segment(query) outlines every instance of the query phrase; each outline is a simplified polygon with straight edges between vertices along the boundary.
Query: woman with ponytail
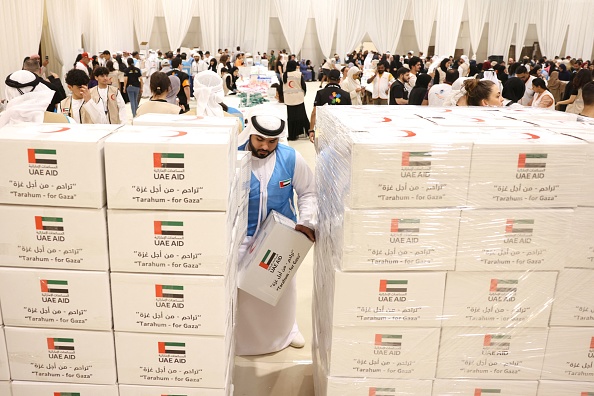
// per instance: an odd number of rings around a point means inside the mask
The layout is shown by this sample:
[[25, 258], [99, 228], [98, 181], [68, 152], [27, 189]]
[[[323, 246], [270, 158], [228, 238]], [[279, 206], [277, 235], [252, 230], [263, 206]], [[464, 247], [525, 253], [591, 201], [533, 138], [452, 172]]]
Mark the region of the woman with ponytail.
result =
[[503, 99], [499, 87], [494, 82], [487, 80], [468, 79], [464, 81], [464, 87], [467, 105], [470, 106], [478, 106], [501, 107], [503, 103]]
[[182, 108], [173, 104], [167, 102], [166, 98], [171, 88], [171, 82], [168, 76], [162, 72], [156, 72], [151, 75], [150, 80], [151, 97], [150, 100], [139, 107], [136, 113], [137, 116], [149, 113], [174, 114], [182, 114]]

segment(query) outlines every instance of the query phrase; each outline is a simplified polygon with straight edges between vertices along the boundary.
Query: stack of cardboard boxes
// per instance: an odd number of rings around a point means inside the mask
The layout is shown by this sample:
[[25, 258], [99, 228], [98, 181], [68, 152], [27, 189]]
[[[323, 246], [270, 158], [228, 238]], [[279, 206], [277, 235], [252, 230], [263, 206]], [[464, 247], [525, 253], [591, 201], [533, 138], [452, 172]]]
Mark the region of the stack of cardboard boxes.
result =
[[105, 149], [108, 198], [108, 215], [115, 339], [120, 395], [129, 396], [171, 393], [221, 396], [231, 394], [234, 350], [234, 313], [236, 290], [237, 253], [242, 235], [238, 220], [238, 186], [236, 130], [233, 124], [223, 123], [218, 127], [188, 127], [138, 126], [124, 127], [107, 140]]
[[[564, 328], [555, 326], [588, 326], [592, 293], [586, 285], [593, 278], [591, 222], [574, 217], [574, 211], [593, 186], [583, 178], [589, 148], [585, 141], [562, 135], [562, 129], [548, 130], [502, 109], [432, 109], [411, 107], [406, 109], [324, 108], [318, 114], [320, 156], [317, 170], [320, 216], [314, 284], [314, 349], [316, 389], [321, 395], [475, 395], [495, 393], [509, 396], [552, 395], [565, 384], [553, 381], [592, 381], [594, 328]], [[594, 384], [573, 382], [567, 388], [591, 393]], [[566, 128], [575, 130], [577, 124], [565, 119]], [[577, 247], [571, 255], [571, 242]]]
[[112, 134], [118, 127], [79, 126], [55, 127], [41, 125], [6, 127], [0, 131], [2, 149], [1, 164], [5, 170], [0, 181], [0, 203], [0, 217], [0, 302], [7, 333], [0, 331], [0, 394], [17, 396], [86, 394], [93, 396], [185, 394], [189, 396], [225, 396], [233, 394], [232, 380], [237, 252], [247, 228], [247, 195], [251, 171], [248, 153], [236, 153], [236, 122], [205, 118], [198, 127], [125, 127]]
[[[80, 126], [31, 125], [27, 126], [7, 126], [0, 131], [2, 152], [0, 161], [3, 171], [0, 182], [0, 241], [0, 294], [6, 338], [13, 395], [26, 396], [93, 389], [97, 395], [117, 395], [115, 359], [109, 279], [109, 267], [105, 208], [105, 189], [103, 159], [104, 139], [118, 127], [108, 126]], [[0, 362], [0, 376], [5, 380], [6, 367]]]

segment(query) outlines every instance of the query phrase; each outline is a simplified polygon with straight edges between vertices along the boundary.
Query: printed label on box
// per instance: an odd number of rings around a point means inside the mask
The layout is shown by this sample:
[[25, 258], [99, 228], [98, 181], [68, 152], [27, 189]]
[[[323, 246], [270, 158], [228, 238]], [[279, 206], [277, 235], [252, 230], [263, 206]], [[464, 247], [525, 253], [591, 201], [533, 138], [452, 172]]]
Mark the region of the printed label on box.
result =
[[439, 329], [405, 328], [393, 328], [385, 327], [381, 328], [333, 327], [331, 352], [332, 360], [329, 372], [330, 376], [338, 376], [403, 379], [430, 379], [434, 378], [437, 359], [437, 353], [440, 333]]
[[564, 267], [568, 253], [568, 245], [570, 230], [574, 213], [570, 210], [544, 210], [463, 210], [461, 219], [456, 262], [456, 271], [474, 271], [557, 270]]
[[550, 326], [594, 326], [594, 288], [590, 286], [594, 284], [594, 270], [586, 269], [565, 269], [560, 272], [557, 284], [554, 303], [551, 315]]
[[36, 329], [8, 327], [5, 329], [11, 376], [13, 380], [108, 384], [116, 384], [115, 354], [113, 336], [112, 332], [106, 332], [71, 330]]
[[444, 326], [528, 327], [547, 327], [556, 283], [557, 272], [452, 272], [447, 274], [444, 308]]
[[540, 377], [547, 339], [548, 329], [538, 329], [472, 328], [459, 328], [443, 328], [442, 333], [437, 374], [437, 378], [469, 378], [492, 379], [519, 379], [534, 380]]
[[104, 272], [12, 269], [0, 269], [0, 301], [3, 305], [5, 324], [12, 326], [97, 330], [111, 330], [112, 326], [111, 316], [110, 289], [108, 273]]
[[112, 293], [114, 312], [114, 325], [116, 331], [186, 334], [215, 335], [225, 335], [227, 330], [227, 321], [231, 313], [231, 307], [232, 295], [229, 293], [225, 278], [217, 276], [177, 276], [111, 273]]
[[56, 208], [32, 206], [12, 206], [0, 205], [0, 216], [3, 220], [0, 224], [0, 266], [36, 267], [60, 269], [107, 270], [109, 265], [108, 255], [106, 218], [104, 209], [84, 209]]
[[542, 379], [580, 381], [594, 381], [594, 328], [585, 328], [551, 327], [547, 344], [546, 354], [542, 371]]
[[450, 237], [457, 234], [460, 210], [389, 210], [379, 211], [346, 209], [344, 216], [344, 236], [343, 257], [340, 267], [346, 271], [360, 270], [369, 271], [410, 270], [454, 270], [456, 242]]
[[[443, 300], [445, 285], [445, 272], [417, 273], [404, 272], [392, 273], [347, 273], [336, 271], [335, 275], [333, 321], [334, 326], [349, 326], [353, 325], [372, 326], [386, 326], [388, 322], [393, 326], [441, 327]], [[354, 295], [353, 290], [359, 291]]]
[[377, 379], [328, 377], [327, 382], [327, 391], [326, 396], [426, 396], [431, 394], [432, 381], [428, 380], [395, 380]]
[[445, 380], [439, 379], [434, 381], [433, 391], [432, 396], [458, 396], [462, 395], [475, 396], [537, 396], [538, 381], [536, 381], [488, 380]]
[[29, 382], [19, 381], [12, 382], [13, 396], [118, 396], [118, 389], [117, 385], [97, 385], [79, 384], [57, 383]]

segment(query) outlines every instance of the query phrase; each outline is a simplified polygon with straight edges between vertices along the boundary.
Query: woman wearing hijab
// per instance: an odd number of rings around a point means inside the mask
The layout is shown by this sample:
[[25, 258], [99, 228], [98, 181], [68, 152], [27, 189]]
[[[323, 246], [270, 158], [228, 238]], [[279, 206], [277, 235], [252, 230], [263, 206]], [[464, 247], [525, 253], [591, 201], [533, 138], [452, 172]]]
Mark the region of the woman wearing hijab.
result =
[[561, 63], [559, 67], [560, 70], [559, 75], [559, 80], [569, 82], [571, 79], [571, 74], [567, 69], [566, 65], [563, 63]]
[[553, 71], [550, 75], [548, 82], [548, 88], [554, 98], [556, 103], [562, 100], [563, 94], [565, 90], [566, 82], [559, 80], [559, 71]]
[[446, 74], [447, 71], [451, 64], [451, 62], [449, 58], [445, 58], [440, 61], [439, 67], [435, 68], [435, 72], [436, 70], [434, 81], [434, 85], [440, 84], [445, 82]]
[[168, 77], [170, 81], [170, 87], [165, 98], [167, 102], [172, 104], [177, 105], [177, 95], [179, 92], [181, 84], [179, 79], [178, 77], [174, 75], [173, 75], [168, 76]]
[[420, 74], [417, 78], [415, 85], [411, 91], [409, 95], [408, 104], [411, 105], [422, 105], [428, 90], [428, 86], [431, 81], [431, 76], [427, 74]]
[[356, 65], [348, 69], [347, 77], [342, 81], [340, 85], [342, 89], [350, 93], [351, 101], [352, 105], [362, 105], [361, 93], [364, 89], [361, 87], [360, 80], [360, 70]]
[[217, 66], [217, 61], [215, 58], [211, 58], [209, 64], [209, 65], [207, 70], [214, 71], [212, 72], [218, 73]]
[[304, 100], [306, 92], [306, 85], [303, 77], [298, 69], [298, 65], [296, 61], [292, 60], [287, 63], [286, 70], [283, 75], [283, 84], [284, 100], [287, 107], [287, 112], [288, 130], [289, 136], [288, 140], [297, 140], [300, 135], [307, 134], [309, 127], [309, 121], [304, 104]]
[[524, 82], [520, 78], [516, 77], [512, 77], [507, 80], [504, 86], [502, 94], [504, 101], [503, 106], [512, 107], [524, 107], [518, 103], [524, 95], [526, 87]]

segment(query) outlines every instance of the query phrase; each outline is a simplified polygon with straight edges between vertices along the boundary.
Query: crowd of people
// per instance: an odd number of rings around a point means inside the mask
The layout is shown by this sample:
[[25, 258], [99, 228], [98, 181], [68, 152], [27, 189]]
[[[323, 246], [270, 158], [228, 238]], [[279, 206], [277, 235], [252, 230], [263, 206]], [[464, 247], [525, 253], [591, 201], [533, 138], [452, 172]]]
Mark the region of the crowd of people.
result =
[[[590, 107], [594, 65], [591, 61], [557, 56], [553, 59], [524, 57], [521, 61], [497, 59], [477, 62], [464, 55], [458, 58], [416, 55], [411, 51], [404, 56], [368, 51], [353, 51], [341, 59], [338, 54], [324, 60], [316, 69], [310, 60], [300, 59], [283, 49], [276, 53], [245, 53], [238, 47], [233, 51], [219, 49], [215, 52], [194, 50], [187, 53], [180, 50], [164, 52], [151, 50], [143, 57], [139, 52], [117, 51], [113, 57], [109, 49], [91, 57], [86, 51], [79, 54], [62, 82], [57, 74], [48, 72], [48, 56], [43, 61], [37, 53], [24, 59], [22, 69], [28, 73], [14, 73], [6, 78], [7, 90], [49, 90], [55, 92], [45, 109], [57, 115], [43, 117], [59, 120], [60, 114], [78, 123], [119, 123], [125, 120], [125, 105], [129, 104], [133, 116], [150, 112], [184, 113], [189, 111], [194, 100], [198, 112], [221, 115], [227, 112], [222, 97], [236, 94], [241, 67], [259, 65], [276, 74], [278, 82], [275, 86], [286, 106], [290, 141], [306, 135], [314, 126], [306, 114], [304, 104], [308, 81], [320, 81], [320, 86], [331, 84], [343, 91], [338, 102], [357, 105], [502, 106], [527, 106], [551, 109], [592, 116]], [[339, 80], [330, 80], [330, 73], [335, 70], [339, 72]], [[150, 99], [139, 108], [141, 97]], [[219, 105], [209, 98], [216, 94]], [[202, 73], [206, 84], [197, 81]]]

